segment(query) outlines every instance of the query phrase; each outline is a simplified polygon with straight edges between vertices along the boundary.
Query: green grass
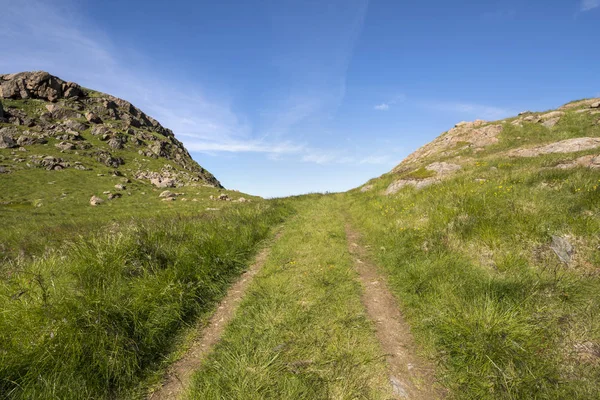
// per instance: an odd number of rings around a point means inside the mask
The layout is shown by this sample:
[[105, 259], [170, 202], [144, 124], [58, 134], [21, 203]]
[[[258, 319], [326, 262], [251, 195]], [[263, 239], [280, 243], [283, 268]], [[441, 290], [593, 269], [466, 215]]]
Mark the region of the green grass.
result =
[[383, 358], [360, 300], [360, 289], [349, 253], [339, 206], [333, 197], [310, 196], [301, 201], [299, 215], [286, 223], [283, 236], [273, 245], [272, 252], [263, 269], [255, 279], [239, 310], [214, 352], [194, 377], [194, 385], [187, 398], [194, 399], [346, 399], [390, 399]]
[[0, 396], [15, 399], [65, 399], [130, 397], [133, 389], [149, 374], [161, 367], [161, 361], [172, 350], [178, 333], [185, 327], [193, 324], [196, 317], [207, 312], [222, 295], [232, 279], [244, 270], [258, 243], [269, 235], [271, 227], [282, 222], [291, 212], [291, 208], [280, 202], [257, 202], [215, 213], [207, 212], [184, 216], [175, 215], [125, 222], [101, 232], [88, 232], [39, 257], [12, 259], [2, 267], [3, 277], [0, 286]]
[[[376, 187], [368, 193], [353, 192], [348, 194], [345, 204], [374, 251], [373, 255], [385, 269], [420, 344], [440, 363], [438, 378], [450, 389], [451, 397], [465, 399], [505, 399], [542, 398], [587, 399], [600, 397], [600, 361], [577, 351], [582, 343], [600, 343], [600, 321], [593, 310], [600, 309], [600, 287], [598, 254], [600, 223], [600, 172], [583, 169], [557, 170], [547, 168], [558, 161], [576, 158], [580, 154], [552, 155], [528, 159], [485, 158], [470, 165], [453, 179], [421, 190], [406, 187], [396, 195], [387, 197], [379, 194], [395, 178], [388, 175], [370, 182]], [[570, 266], [563, 265], [550, 248], [552, 235], [567, 236], [575, 248], [575, 258]]]

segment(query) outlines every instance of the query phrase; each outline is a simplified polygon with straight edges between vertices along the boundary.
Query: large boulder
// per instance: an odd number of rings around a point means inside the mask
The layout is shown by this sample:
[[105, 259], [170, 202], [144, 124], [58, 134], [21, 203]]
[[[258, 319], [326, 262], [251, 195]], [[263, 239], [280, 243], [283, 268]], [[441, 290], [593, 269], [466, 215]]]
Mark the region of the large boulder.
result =
[[462, 169], [461, 165], [444, 162], [436, 162], [429, 164], [426, 168], [427, 170], [435, 172], [439, 175], [449, 175], [457, 171]]
[[94, 196], [91, 197], [89, 202], [91, 206], [96, 206], [102, 204], [104, 201], [100, 198], [94, 195]]
[[158, 177], [150, 179], [150, 183], [159, 188], [169, 188], [174, 187], [176, 186], [176, 182], [175, 180], [170, 178], [165, 178]]
[[25, 72], [14, 74], [4, 75], [0, 75], [0, 97], [14, 99], [43, 99], [49, 101], [54, 102], [61, 98], [67, 97], [82, 96], [83, 93], [78, 85], [64, 81], [43, 71], [36, 71], [34, 72]]
[[529, 148], [522, 148], [509, 151], [507, 154], [514, 157], [534, 157], [539, 155], [557, 153], [567, 153], [593, 149], [600, 147], [600, 138], [584, 137], [579, 138], [568, 139], [545, 145]]

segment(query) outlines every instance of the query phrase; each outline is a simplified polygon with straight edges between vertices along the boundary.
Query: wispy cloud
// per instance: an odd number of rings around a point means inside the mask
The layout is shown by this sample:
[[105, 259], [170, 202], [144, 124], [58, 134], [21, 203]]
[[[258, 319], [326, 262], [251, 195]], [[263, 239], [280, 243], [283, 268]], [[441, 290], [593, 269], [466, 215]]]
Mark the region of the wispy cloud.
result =
[[395, 103], [401, 102], [406, 100], [406, 96], [403, 94], [402, 94], [394, 96], [391, 100], [375, 105], [373, 108], [378, 111], [388, 111], [391, 107], [391, 106], [397, 104]]
[[581, 0], [580, 7], [580, 11], [585, 12], [600, 7], [600, 0]]
[[420, 105], [427, 108], [439, 111], [467, 115], [474, 118], [491, 119], [500, 119], [515, 114], [515, 111], [510, 109], [499, 107], [472, 103], [440, 101], [435, 101], [433, 102], [421, 102]]
[[[175, 132], [189, 150], [200, 152], [254, 152], [278, 154], [298, 153], [302, 146], [274, 137], [270, 142], [257, 139], [251, 122], [233, 112], [228, 97], [212, 98], [203, 93], [198, 84], [159, 77], [139, 63], [132, 62], [129, 52], [116, 46], [106, 33], [89, 22], [78, 11], [79, 4], [70, 0], [57, 0], [52, 4], [40, 0], [0, 1], [0, 6], [6, 19], [0, 28], [0, 39], [3, 43], [0, 71], [13, 72], [28, 70], [46, 70], [64, 79], [77, 82], [85, 86], [121, 97], [131, 102]], [[293, 124], [311, 110], [291, 108], [281, 121], [274, 120], [279, 127]]]
[[331, 151], [320, 149], [316, 149], [304, 148], [304, 154], [301, 159], [302, 161], [324, 165], [331, 164], [365, 165], [395, 165], [396, 163], [392, 161], [394, 159], [389, 155], [372, 155], [365, 157], [350, 155], [345, 151]]

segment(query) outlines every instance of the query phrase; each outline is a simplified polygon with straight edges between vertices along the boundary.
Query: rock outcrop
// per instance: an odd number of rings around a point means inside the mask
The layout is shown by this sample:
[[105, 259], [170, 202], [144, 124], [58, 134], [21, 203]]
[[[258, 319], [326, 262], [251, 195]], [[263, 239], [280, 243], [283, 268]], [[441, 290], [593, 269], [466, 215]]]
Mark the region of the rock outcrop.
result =
[[[140, 165], [134, 173], [159, 187], [174, 187], [192, 184], [202, 184], [222, 188], [217, 179], [194, 161], [181, 142], [176, 139], [172, 131], [166, 128], [127, 101], [103, 93], [95, 92], [42, 71], [0, 75], [0, 148], [26, 147], [49, 142], [66, 155], [76, 151], [91, 158], [93, 162], [116, 169], [132, 161]], [[138, 159], [162, 159], [170, 166], [167, 177], [164, 170], [143, 169]], [[90, 141], [90, 135], [97, 136], [103, 143], [99, 145]], [[133, 154], [129, 158], [120, 154]]]

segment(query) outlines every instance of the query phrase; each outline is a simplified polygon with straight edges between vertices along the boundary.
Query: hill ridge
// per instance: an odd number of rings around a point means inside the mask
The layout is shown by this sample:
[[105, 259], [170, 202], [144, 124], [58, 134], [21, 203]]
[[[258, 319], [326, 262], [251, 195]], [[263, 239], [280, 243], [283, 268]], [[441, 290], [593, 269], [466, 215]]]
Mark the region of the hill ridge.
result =
[[[29, 146], [54, 144], [60, 155], [52, 151], [21, 157], [14, 157], [10, 163], [0, 159], [0, 172], [9, 173], [13, 169], [19, 169], [23, 163], [52, 170], [69, 168], [88, 169], [101, 165], [119, 170], [121, 166], [127, 163], [131, 177], [148, 181], [158, 187], [172, 187], [194, 185], [205, 185], [222, 188], [219, 181], [192, 159], [189, 153], [170, 129], [164, 127], [157, 121], [127, 101], [114, 96], [87, 89], [75, 83], [65, 81], [45, 71], [34, 71], [0, 75], [0, 148], [14, 148], [26, 153]], [[89, 156], [85, 161], [73, 161], [71, 154]], [[155, 163], [151, 168], [143, 159], [152, 159], [169, 162]], [[127, 151], [129, 156], [136, 152], [138, 156], [130, 157], [118, 156]]]

